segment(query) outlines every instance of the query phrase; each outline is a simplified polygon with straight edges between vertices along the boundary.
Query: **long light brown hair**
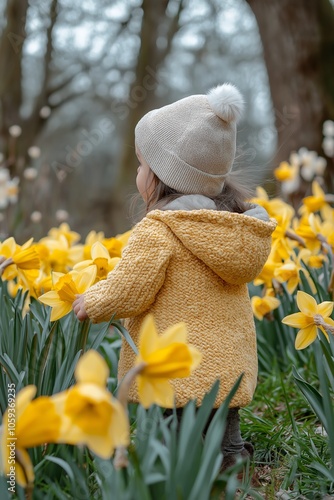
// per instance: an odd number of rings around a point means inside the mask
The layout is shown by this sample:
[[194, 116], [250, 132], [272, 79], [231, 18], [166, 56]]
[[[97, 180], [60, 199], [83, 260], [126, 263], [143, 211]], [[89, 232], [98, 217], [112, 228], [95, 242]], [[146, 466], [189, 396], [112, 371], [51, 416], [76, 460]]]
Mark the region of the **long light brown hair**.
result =
[[[218, 210], [231, 212], [242, 213], [249, 209], [249, 204], [246, 200], [250, 198], [253, 194], [253, 190], [247, 186], [243, 185], [235, 175], [231, 175], [225, 180], [223, 188], [220, 194], [211, 198], [214, 202]], [[184, 195], [166, 185], [154, 174], [152, 181], [154, 187], [146, 203], [146, 213], [156, 209], [160, 209], [168, 203]]]

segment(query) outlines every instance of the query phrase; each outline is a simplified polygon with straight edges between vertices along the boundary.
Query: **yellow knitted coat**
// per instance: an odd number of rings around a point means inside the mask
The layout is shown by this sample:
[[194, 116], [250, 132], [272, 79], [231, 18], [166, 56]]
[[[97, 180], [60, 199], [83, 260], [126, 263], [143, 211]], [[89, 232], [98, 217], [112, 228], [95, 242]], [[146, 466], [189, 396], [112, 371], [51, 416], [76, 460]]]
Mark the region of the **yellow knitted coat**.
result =
[[[90, 288], [85, 295], [85, 307], [90, 318], [95, 322], [106, 321], [115, 313], [117, 318], [127, 318], [125, 325], [137, 346], [140, 326], [147, 313], [153, 313], [159, 333], [179, 321], [187, 322], [188, 329], [188, 341], [203, 353], [203, 361], [190, 377], [173, 381], [176, 392], [176, 406], [183, 406], [191, 399], [196, 398], [198, 406], [216, 379], [220, 378], [220, 389], [215, 404], [216, 408], [222, 403], [239, 375], [245, 373], [241, 385], [232, 402], [232, 406], [246, 406], [252, 398], [257, 383], [257, 357], [255, 327], [246, 283], [252, 281], [260, 272], [269, 254], [271, 243], [271, 236], [276, 224], [273, 220], [267, 222], [245, 215], [227, 212], [202, 209], [190, 211], [155, 210], [151, 212], [135, 227], [120, 262], [107, 278]], [[134, 364], [135, 355], [127, 343], [123, 342], [119, 364], [120, 380]], [[137, 390], [134, 384], [130, 391], [130, 401], [138, 402]]]

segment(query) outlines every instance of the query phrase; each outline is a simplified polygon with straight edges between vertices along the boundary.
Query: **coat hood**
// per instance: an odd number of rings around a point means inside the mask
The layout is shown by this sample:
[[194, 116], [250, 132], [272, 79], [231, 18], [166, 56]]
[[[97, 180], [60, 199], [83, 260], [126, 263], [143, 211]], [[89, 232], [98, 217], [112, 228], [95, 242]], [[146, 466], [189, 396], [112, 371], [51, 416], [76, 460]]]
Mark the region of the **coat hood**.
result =
[[198, 210], [155, 210], [147, 214], [146, 218], [157, 220], [165, 224], [187, 249], [196, 257], [202, 261], [221, 278], [228, 283], [238, 285], [252, 281], [261, 271], [268, 257], [271, 246], [271, 235], [278, 223], [274, 220], [264, 221], [248, 215], [216, 210], [202, 209]]

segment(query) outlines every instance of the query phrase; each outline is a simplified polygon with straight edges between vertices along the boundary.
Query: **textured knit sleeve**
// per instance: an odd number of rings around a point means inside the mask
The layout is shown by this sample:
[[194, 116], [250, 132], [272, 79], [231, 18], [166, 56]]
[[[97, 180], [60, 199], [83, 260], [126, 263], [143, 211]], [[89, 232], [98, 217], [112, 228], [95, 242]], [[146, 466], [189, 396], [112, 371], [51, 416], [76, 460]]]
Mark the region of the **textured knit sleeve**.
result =
[[171, 240], [167, 236], [168, 229], [164, 224], [144, 218], [134, 229], [127, 246], [123, 253], [121, 260], [114, 270], [108, 275], [107, 279], [101, 281], [89, 289], [85, 294], [85, 308], [90, 319], [94, 322], [108, 321], [114, 313], [117, 318], [128, 318], [142, 313], [154, 302], [155, 297], [165, 280], [165, 275], [172, 253], [172, 247]]

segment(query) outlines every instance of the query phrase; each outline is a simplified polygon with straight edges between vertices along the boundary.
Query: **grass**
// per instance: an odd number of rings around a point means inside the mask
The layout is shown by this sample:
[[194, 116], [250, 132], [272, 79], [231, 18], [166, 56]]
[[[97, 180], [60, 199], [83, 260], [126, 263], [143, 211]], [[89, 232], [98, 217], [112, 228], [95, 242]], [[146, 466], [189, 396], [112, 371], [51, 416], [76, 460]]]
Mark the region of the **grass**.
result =
[[[314, 467], [315, 462], [329, 464], [330, 455], [326, 438], [323, 434], [323, 428], [296, 386], [291, 372], [280, 373], [277, 369], [270, 374], [261, 375], [253, 401], [248, 407], [241, 410], [241, 427], [243, 437], [254, 445], [253, 484], [266, 500], [277, 498], [277, 494], [285, 495], [280, 498], [296, 498], [322, 499], [326, 494], [334, 493], [334, 485], [320, 475]], [[310, 375], [306, 366], [304, 371]]]

